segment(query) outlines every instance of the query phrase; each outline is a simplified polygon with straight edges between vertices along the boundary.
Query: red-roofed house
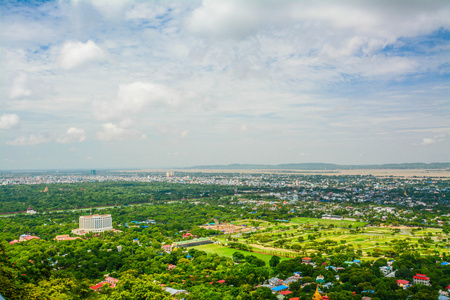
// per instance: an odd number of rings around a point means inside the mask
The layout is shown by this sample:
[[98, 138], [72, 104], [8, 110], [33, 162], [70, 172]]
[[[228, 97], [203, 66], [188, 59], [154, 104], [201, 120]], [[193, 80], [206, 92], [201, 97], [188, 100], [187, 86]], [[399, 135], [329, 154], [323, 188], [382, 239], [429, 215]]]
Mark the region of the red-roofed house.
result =
[[90, 287], [92, 289], [97, 292], [101, 290], [102, 286], [106, 284], [110, 285], [111, 288], [114, 288], [119, 280], [111, 277], [106, 277], [105, 281], [103, 281], [95, 285]]
[[28, 235], [26, 234], [22, 234], [24, 235], [20, 235], [19, 240], [14, 240], [8, 243], [12, 244], [19, 243], [19, 242], [28, 241], [34, 239], [40, 239], [39, 237], [35, 236]]
[[295, 298], [291, 298], [288, 300], [300, 300], [300, 298], [298, 297], [293, 297]]
[[193, 237], [193, 235], [192, 234], [188, 232], [189, 233], [184, 233], [183, 236], [183, 238]]
[[221, 279], [223, 280], [219, 280], [216, 282], [221, 283], [225, 283], [225, 280]]
[[311, 263], [311, 261], [312, 259], [308, 257], [304, 257], [303, 259], [302, 257], [302, 263]]
[[290, 291], [281, 291], [280, 294], [283, 295], [288, 295], [294, 292]]
[[104, 284], [108, 284], [108, 283], [104, 281], [102, 282], [101, 282], [95, 285], [90, 287], [92, 289], [97, 292], [97, 291], [101, 290], [101, 288]]
[[65, 235], [60, 235], [56, 236], [54, 240], [59, 241], [67, 240], [71, 240], [82, 239], [79, 237], [69, 237], [71, 236], [67, 234]]
[[398, 286], [401, 287], [405, 289], [406, 287], [409, 283], [409, 281], [400, 279], [396, 281]]
[[413, 275], [413, 280], [414, 284], [421, 284], [429, 286], [430, 284], [430, 278], [425, 275], [426, 274], [421, 274], [417, 273], [414, 277]]
[[172, 245], [163, 245], [162, 247], [164, 251], [170, 254], [171, 253], [173, 249]]
[[107, 276], [109, 277], [106, 277], [105, 281], [111, 284], [111, 287], [115, 287], [116, 285], [119, 281], [118, 279], [114, 278]]
[[172, 269], [176, 268], [176, 265], [170, 264], [169, 263], [168, 270], [172, 270]]
[[25, 234], [24, 234], [20, 236], [19, 241], [19, 242], [28, 241], [34, 239], [40, 239], [40, 238], [36, 236], [32, 236]]

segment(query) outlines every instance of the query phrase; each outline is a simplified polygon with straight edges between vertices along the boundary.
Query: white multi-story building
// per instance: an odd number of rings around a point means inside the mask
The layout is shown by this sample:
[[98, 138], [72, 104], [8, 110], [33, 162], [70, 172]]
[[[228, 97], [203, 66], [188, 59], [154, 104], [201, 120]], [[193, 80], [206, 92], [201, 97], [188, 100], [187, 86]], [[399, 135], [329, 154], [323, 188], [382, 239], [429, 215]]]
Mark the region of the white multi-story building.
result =
[[75, 234], [85, 234], [90, 232], [94, 232], [98, 233], [99, 232], [108, 231], [113, 229], [112, 224], [112, 219], [111, 215], [92, 215], [88, 216], [80, 216], [79, 221], [79, 228], [71, 231]]

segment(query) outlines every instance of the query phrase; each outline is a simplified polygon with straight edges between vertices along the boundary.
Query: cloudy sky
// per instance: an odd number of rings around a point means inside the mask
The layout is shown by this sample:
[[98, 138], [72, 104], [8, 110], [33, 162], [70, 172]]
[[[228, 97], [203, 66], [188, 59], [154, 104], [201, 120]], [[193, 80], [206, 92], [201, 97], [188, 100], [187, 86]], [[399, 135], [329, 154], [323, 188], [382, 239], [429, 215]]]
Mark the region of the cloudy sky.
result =
[[368, 164], [414, 162], [450, 162], [450, 1], [295, 1], [257, 0], [149, 1], [76, 0], [47, 2], [0, 1], [1, 104], [0, 109], [0, 169], [132, 168], [180, 167], [204, 164], [255, 163], [275, 164], [282, 163], [321, 162], [344, 164]]

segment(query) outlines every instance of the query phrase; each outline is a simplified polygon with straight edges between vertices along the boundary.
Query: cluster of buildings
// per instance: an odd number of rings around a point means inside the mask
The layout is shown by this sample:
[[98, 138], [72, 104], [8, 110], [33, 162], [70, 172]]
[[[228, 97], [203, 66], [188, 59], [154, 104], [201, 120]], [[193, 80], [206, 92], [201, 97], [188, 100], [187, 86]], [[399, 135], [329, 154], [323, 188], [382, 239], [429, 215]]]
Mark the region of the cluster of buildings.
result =
[[[269, 279], [266, 283], [261, 286], [270, 288], [273, 294], [277, 294], [279, 299], [283, 299], [293, 293], [292, 291], [289, 291], [289, 286], [292, 282], [296, 282], [302, 279], [301, 272], [294, 272], [293, 275], [284, 280], [280, 279], [277, 277], [273, 277]], [[320, 275], [316, 277], [317, 287], [312, 299], [315, 300], [330, 300], [326, 293], [324, 296], [319, 290], [319, 284], [324, 288], [328, 288], [332, 286], [332, 283], [325, 283], [324, 276]], [[298, 296], [291, 298], [287, 298], [290, 300], [299, 300]], [[311, 281], [302, 285], [302, 288], [307, 285], [311, 285]]]
[[[112, 219], [111, 215], [91, 215], [89, 216], [80, 216], [79, 228], [72, 230], [72, 233], [78, 235], [83, 235], [87, 233], [92, 232], [97, 233], [107, 231], [117, 231], [112, 226]], [[39, 237], [26, 234], [24, 234], [19, 237], [19, 240], [14, 240], [8, 243], [13, 244], [34, 239], [40, 239]], [[58, 235], [53, 239], [57, 241], [61, 241], [81, 239], [80, 237], [72, 237], [68, 234], [63, 235]]]
[[27, 234], [22, 234], [24, 235], [20, 235], [19, 240], [14, 240], [9, 242], [9, 244], [12, 244], [10, 245], [17, 243], [27, 241], [34, 239], [36, 239], [40, 240], [40, 238], [36, 236], [32, 236]]
[[[86, 234], [90, 232], [98, 233], [106, 231], [117, 231], [112, 226], [112, 219], [111, 215], [92, 215], [88, 216], [80, 216], [79, 221], [79, 228], [72, 230], [72, 233], [78, 235], [82, 235]], [[19, 240], [14, 240], [8, 243], [13, 244], [34, 239], [40, 239], [39, 237], [26, 234], [24, 234], [19, 237]], [[58, 241], [73, 240], [80, 239], [80, 237], [72, 237], [68, 234], [63, 235], [59, 235], [54, 238], [54, 240]]]

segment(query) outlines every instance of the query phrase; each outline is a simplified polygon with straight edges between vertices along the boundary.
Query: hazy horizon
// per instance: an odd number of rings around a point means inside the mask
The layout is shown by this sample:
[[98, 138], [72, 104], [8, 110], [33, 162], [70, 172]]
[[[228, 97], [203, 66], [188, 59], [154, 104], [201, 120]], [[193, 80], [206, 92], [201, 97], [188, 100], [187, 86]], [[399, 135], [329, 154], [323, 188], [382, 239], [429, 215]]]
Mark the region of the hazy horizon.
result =
[[192, 1], [72, 1], [31, 2], [5, 1], [0, 2], [1, 97], [0, 124], [0, 170], [181, 168], [202, 165], [311, 163], [321, 162], [345, 165], [448, 162], [450, 157], [450, 76], [450, 1], [425, 1], [222, 1], [198, 0]]

